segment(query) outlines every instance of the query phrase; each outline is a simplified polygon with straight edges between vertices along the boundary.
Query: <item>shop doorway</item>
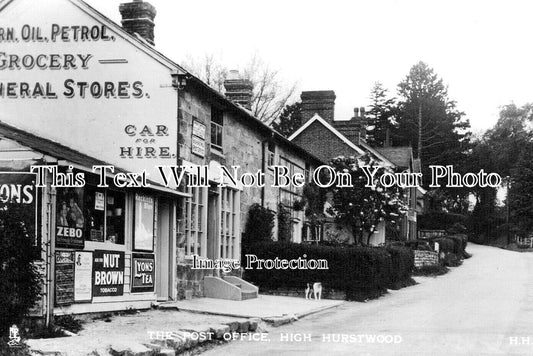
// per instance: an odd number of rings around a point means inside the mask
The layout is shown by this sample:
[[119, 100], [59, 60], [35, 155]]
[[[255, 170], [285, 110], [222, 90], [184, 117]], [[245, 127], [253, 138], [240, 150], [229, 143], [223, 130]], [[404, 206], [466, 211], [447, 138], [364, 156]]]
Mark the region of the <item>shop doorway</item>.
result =
[[217, 236], [219, 220], [218, 213], [218, 203], [219, 195], [217, 191], [211, 188], [208, 191], [208, 199], [207, 232], [207, 258], [212, 260], [217, 258], [217, 253], [216, 249], [218, 244], [217, 243]]
[[172, 205], [170, 201], [163, 199], [159, 199], [157, 217], [156, 258], [157, 262], [156, 267], [156, 292], [158, 301], [166, 301], [172, 298], [172, 286], [171, 281], [173, 262], [172, 258], [174, 249], [172, 229]]

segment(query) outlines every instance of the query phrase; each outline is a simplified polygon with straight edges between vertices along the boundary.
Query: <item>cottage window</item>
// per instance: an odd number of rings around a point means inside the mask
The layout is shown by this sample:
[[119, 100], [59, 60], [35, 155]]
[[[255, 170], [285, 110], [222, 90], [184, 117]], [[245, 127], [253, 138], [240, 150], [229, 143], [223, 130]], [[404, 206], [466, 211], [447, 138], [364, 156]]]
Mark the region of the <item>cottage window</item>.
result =
[[211, 147], [218, 151], [222, 151], [223, 145], [223, 112], [215, 107], [211, 107]]
[[274, 143], [270, 141], [267, 145], [267, 165], [269, 169], [272, 169], [272, 166], [275, 165], [275, 145]]
[[240, 259], [237, 243], [238, 241], [237, 236], [239, 230], [237, 212], [239, 211], [238, 204], [239, 204], [238, 193], [236, 190], [227, 188], [221, 188], [221, 214], [220, 237], [220, 254], [221, 258], [232, 259]]
[[188, 187], [188, 192], [193, 197], [186, 199], [184, 212], [185, 216], [185, 238], [186, 242], [185, 251], [186, 255], [201, 255], [202, 242], [204, 239], [206, 232], [206, 227], [204, 226], [205, 206], [204, 202], [205, 188], [203, 187]]
[[305, 223], [302, 229], [302, 240], [305, 241], [309, 242], [316, 241], [320, 241], [322, 238], [322, 226], [317, 224], [315, 224]]

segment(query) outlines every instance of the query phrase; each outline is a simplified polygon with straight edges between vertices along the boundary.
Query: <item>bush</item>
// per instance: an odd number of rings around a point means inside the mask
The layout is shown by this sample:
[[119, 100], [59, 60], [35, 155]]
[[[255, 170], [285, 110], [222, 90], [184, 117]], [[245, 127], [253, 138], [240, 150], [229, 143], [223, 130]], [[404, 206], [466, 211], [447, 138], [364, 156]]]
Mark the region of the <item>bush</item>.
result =
[[12, 324], [20, 324], [29, 311], [35, 304], [40, 294], [41, 277], [33, 263], [34, 252], [33, 239], [23, 222], [28, 220], [24, 210], [17, 205], [7, 203], [0, 210], [0, 306], [1, 310], [0, 317], [0, 335], [5, 335]]
[[290, 211], [285, 208], [280, 202], [278, 205], [277, 219], [278, 223], [278, 241], [290, 241], [292, 233], [292, 228], [291, 215]]
[[245, 269], [244, 278], [264, 289], [295, 288], [305, 289], [308, 283], [321, 282], [325, 288], [345, 291], [347, 300], [362, 300], [379, 297], [389, 288], [400, 283], [402, 279], [409, 279], [413, 264], [413, 256], [411, 250], [401, 247], [391, 247], [391, 253], [384, 248], [361, 247], [357, 246], [341, 248], [317, 245], [309, 245], [286, 242], [261, 242], [243, 247], [243, 261], [246, 261], [246, 254], [254, 254], [259, 259], [285, 259], [290, 260], [300, 258], [310, 260], [326, 259], [329, 269], [325, 270], [294, 269]]
[[454, 240], [447, 237], [441, 237], [431, 240], [435, 243], [439, 243], [439, 250], [440, 252], [449, 253], [454, 253], [455, 249], [455, 244]]
[[414, 253], [411, 249], [407, 247], [390, 246], [385, 250], [391, 255], [392, 263], [393, 267], [391, 273], [391, 289], [399, 289], [405, 281], [409, 281], [411, 279], [411, 275], [414, 268]]
[[248, 216], [242, 238], [243, 244], [252, 243], [260, 241], [267, 241], [272, 239], [275, 213], [269, 209], [263, 207], [259, 204], [254, 204], [249, 208]]

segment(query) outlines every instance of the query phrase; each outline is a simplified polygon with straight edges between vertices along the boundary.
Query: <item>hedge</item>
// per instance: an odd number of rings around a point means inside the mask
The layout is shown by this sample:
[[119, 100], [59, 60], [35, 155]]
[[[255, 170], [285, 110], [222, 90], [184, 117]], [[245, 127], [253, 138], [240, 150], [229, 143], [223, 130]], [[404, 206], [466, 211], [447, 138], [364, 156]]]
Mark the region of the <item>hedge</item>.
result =
[[403, 284], [401, 283], [411, 282], [411, 274], [414, 269], [414, 253], [412, 249], [406, 247], [394, 246], [387, 247], [387, 252], [391, 255], [392, 263], [393, 267], [391, 273], [391, 289], [397, 289]]
[[464, 215], [444, 212], [436, 211], [431, 211], [417, 217], [417, 224], [419, 229], [424, 230], [446, 230], [451, 228], [458, 223], [463, 225], [467, 225], [468, 218]]
[[285, 259], [289, 260], [301, 258], [312, 259], [326, 259], [329, 269], [325, 270], [295, 269], [244, 269], [244, 278], [264, 289], [293, 288], [305, 289], [308, 283], [321, 282], [325, 288], [344, 291], [348, 300], [361, 300], [378, 297], [385, 292], [387, 288], [395, 286], [403, 279], [410, 279], [410, 277], [414, 262], [412, 251], [402, 247], [380, 248], [352, 246], [338, 247], [299, 244], [298, 243], [266, 241], [243, 246], [243, 266], [246, 267], [246, 254], [256, 255], [258, 259]]

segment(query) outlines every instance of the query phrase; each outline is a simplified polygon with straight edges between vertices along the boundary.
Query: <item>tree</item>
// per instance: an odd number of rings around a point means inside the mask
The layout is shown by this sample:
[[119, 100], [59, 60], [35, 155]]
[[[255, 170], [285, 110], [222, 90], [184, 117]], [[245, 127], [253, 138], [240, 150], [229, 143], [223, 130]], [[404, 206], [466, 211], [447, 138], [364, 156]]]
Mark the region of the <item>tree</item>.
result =
[[301, 127], [302, 123], [301, 110], [301, 103], [299, 102], [293, 103], [295, 104], [286, 105], [281, 113], [278, 118], [273, 121], [271, 125], [273, 129], [277, 131], [281, 134], [286, 137], [290, 137], [297, 129]]
[[1, 334], [4, 334], [12, 324], [19, 324], [36, 302], [40, 294], [41, 284], [41, 278], [37, 269], [33, 263], [35, 255], [33, 236], [28, 232], [28, 225], [24, 222], [28, 221], [27, 210], [19, 204], [7, 202], [0, 209], [0, 303], [2, 310], [0, 317]]
[[[528, 209], [533, 202], [533, 196], [529, 195], [528, 177], [528, 158], [531, 154], [531, 143], [533, 139], [533, 135], [528, 126], [531, 122], [533, 117], [533, 104], [527, 104], [518, 108], [514, 103], [501, 107], [499, 121], [474, 142], [467, 158], [466, 165], [472, 173], [482, 169], [486, 172], [494, 172], [503, 176], [510, 176], [515, 183], [512, 182], [509, 199], [512, 218], [511, 222], [523, 230], [529, 226]], [[476, 186], [468, 190], [476, 199], [475, 206], [470, 218], [470, 224], [471, 230], [474, 234], [489, 237], [497, 237], [499, 225], [504, 221], [503, 212], [496, 206], [497, 188]]]
[[449, 99], [446, 87], [433, 69], [423, 62], [419, 62], [411, 68], [409, 73], [406, 77], [398, 86], [398, 92], [400, 96], [398, 119], [399, 125], [393, 136], [393, 142], [397, 145], [412, 145], [418, 158], [421, 158], [423, 175], [427, 179], [429, 175], [429, 165], [453, 165], [457, 167], [456, 171], [461, 171], [459, 164], [464, 161], [470, 138], [469, 122], [463, 118], [464, 113], [457, 110], [455, 101]]
[[531, 152], [533, 152], [533, 142], [528, 142], [522, 151], [516, 165], [512, 170], [512, 183], [508, 202], [512, 212], [512, 220], [514, 223], [523, 234], [530, 234], [533, 230], [533, 161], [531, 158]]
[[367, 141], [371, 146], [378, 147], [383, 147], [391, 143], [389, 137], [391, 128], [395, 125], [394, 115], [396, 110], [395, 99], [388, 97], [387, 91], [380, 82], [376, 82], [372, 88], [370, 97], [371, 103], [366, 115], [367, 119]]
[[[252, 100], [252, 114], [260, 120], [268, 124], [277, 118], [296, 92], [296, 84], [288, 85], [281, 79], [280, 71], [271, 67], [260, 59], [257, 55], [254, 55], [240, 71], [243, 78], [251, 81], [254, 86]], [[213, 54], [206, 54], [203, 59], [196, 59], [191, 56], [188, 57], [183, 65], [189, 71], [205, 82], [214, 89], [222, 93], [224, 90], [224, 82], [229, 72], [228, 68], [217, 60]]]
[[[332, 190], [334, 203], [332, 209], [337, 221], [351, 227], [354, 237], [359, 240], [360, 244], [369, 244], [372, 236], [378, 229], [378, 225], [382, 222], [393, 224], [400, 224], [401, 216], [406, 214], [408, 210], [407, 204], [403, 199], [402, 189], [397, 186], [385, 187], [379, 183], [380, 177], [386, 173], [393, 173], [392, 169], [384, 167], [377, 167], [376, 163], [367, 155], [356, 158], [339, 157], [332, 160], [330, 166], [337, 172], [349, 173], [351, 180], [351, 187], [341, 187], [335, 186]], [[366, 166], [372, 171], [377, 168], [375, 187], [371, 188], [366, 186], [368, 182], [362, 167]], [[366, 242], [364, 241], [362, 232], [366, 233]]]

